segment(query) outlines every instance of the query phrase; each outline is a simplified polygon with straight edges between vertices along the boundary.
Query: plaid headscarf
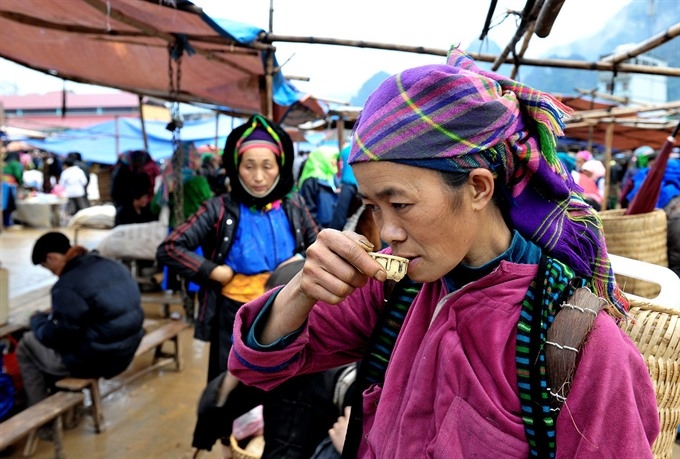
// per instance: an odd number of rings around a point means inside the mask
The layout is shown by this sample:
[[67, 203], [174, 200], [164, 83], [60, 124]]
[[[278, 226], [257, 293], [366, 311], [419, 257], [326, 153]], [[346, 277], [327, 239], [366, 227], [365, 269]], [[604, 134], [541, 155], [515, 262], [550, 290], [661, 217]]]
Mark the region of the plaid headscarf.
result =
[[514, 228], [586, 279], [594, 292], [608, 301], [623, 315], [629, 305], [616, 284], [606, 250], [601, 221], [595, 210], [586, 203], [580, 190], [557, 157], [556, 150], [556, 136], [562, 135], [562, 119], [570, 110], [550, 96], [501, 75], [478, 68], [470, 57], [455, 47], [451, 47], [446, 65], [427, 65], [406, 70], [389, 78], [369, 97], [353, 131], [349, 164], [379, 160], [397, 162], [413, 166], [451, 172], [467, 172], [480, 167], [492, 170], [501, 182], [507, 186], [510, 202], [509, 217]]

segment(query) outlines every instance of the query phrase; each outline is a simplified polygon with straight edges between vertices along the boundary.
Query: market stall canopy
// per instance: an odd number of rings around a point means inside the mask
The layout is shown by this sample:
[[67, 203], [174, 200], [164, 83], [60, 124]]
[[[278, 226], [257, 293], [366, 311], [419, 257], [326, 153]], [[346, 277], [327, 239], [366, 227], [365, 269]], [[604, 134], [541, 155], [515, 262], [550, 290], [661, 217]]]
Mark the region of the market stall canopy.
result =
[[[52, 152], [62, 156], [74, 151], [80, 152], [84, 161], [105, 164], [115, 164], [118, 158], [117, 152], [145, 149], [141, 120], [132, 118], [120, 118], [116, 121], [110, 121], [82, 129], [73, 129], [54, 134], [44, 139], [26, 139], [25, 143], [37, 148]], [[225, 119], [220, 120], [216, 128], [215, 119], [186, 121], [182, 130], [181, 141], [192, 141], [197, 146], [209, 144], [215, 144], [216, 136], [219, 147], [223, 145], [227, 136], [233, 128], [232, 123]], [[166, 129], [166, 122], [152, 121], [146, 121], [145, 126], [148, 143], [148, 150], [153, 159], [157, 161], [170, 158], [173, 152], [172, 132]]]
[[[301, 101], [322, 117], [323, 108], [300, 92], [277, 70], [266, 76], [267, 56], [274, 48], [257, 40], [262, 29], [234, 21], [209, 17], [189, 1], [129, 0], [77, 0], [36, 2], [21, 0], [1, 0], [0, 5], [0, 56], [25, 66], [65, 79], [115, 88], [134, 93], [166, 99], [225, 106], [246, 115], [257, 112], [266, 113], [266, 101], [270, 94], [273, 99], [275, 111], [282, 112]], [[181, 57], [181, 63], [173, 61], [177, 69], [173, 78], [179, 82], [179, 93], [173, 91], [169, 76], [170, 54]], [[279, 69], [274, 56], [272, 68]]]
[[0, 140], [5, 141], [10, 141], [19, 140], [27, 138], [39, 138], [41, 139], [47, 136], [44, 132], [16, 127], [6, 125], [2, 125], [0, 128]]
[[614, 150], [633, 150], [643, 145], [648, 145], [657, 150], [661, 148], [678, 121], [670, 118], [680, 110], [680, 100], [652, 106], [628, 106], [622, 107], [602, 102], [593, 102], [577, 97], [563, 97], [562, 102], [574, 109], [574, 113], [566, 122], [565, 137], [590, 142], [606, 146], [608, 126], [611, 131], [611, 145]]

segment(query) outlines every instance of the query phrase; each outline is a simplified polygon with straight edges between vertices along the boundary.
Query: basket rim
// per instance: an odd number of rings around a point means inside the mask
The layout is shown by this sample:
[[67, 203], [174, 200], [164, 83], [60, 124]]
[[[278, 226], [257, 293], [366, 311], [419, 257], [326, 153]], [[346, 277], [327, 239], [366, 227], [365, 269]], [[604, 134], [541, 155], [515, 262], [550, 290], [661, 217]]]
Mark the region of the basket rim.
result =
[[665, 313], [671, 315], [680, 316], [680, 310], [669, 306], [660, 305], [643, 299], [637, 298], [633, 298], [626, 295], [626, 297], [630, 304], [630, 309], [637, 307], [643, 310], [647, 310], [655, 312]]
[[260, 456], [257, 456], [245, 450], [238, 445], [238, 441], [232, 433], [230, 436], [230, 446], [233, 452], [244, 458], [260, 459]]
[[653, 210], [654, 211], [638, 214], [625, 215], [626, 209], [611, 209], [601, 210], [596, 213], [601, 216], [611, 216], [624, 217], [627, 219], [647, 217], [654, 214], [665, 213], [663, 209], [657, 208]]

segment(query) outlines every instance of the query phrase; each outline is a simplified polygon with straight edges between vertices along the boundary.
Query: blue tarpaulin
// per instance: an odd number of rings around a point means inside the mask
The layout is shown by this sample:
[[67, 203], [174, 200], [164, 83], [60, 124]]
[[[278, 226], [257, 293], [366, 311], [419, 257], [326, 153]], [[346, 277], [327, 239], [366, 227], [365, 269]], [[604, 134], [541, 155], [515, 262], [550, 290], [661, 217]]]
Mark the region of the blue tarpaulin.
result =
[[[115, 164], [117, 160], [117, 152], [144, 149], [144, 143], [140, 119], [120, 118], [115, 120], [80, 129], [72, 129], [51, 136], [43, 140], [29, 139], [24, 140], [35, 147], [64, 156], [70, 152], [80, 152], [84, 161], [105, 164]], [[153, 159], [157, 161], [171, 157], [173, 152], [172, 132], [166, 130], [167, 121], [146, 121], [145, 125], [148, 141], [148, 150]], [[180, 133], [181, 141], [193, 141], [196, 146], [215, 144], [216, 118], [203, 120], [185, 121]], [[219, 118], [217, 129], [217, 146], [221, 148], [231, 130], [243, 122], [226, 116]]]

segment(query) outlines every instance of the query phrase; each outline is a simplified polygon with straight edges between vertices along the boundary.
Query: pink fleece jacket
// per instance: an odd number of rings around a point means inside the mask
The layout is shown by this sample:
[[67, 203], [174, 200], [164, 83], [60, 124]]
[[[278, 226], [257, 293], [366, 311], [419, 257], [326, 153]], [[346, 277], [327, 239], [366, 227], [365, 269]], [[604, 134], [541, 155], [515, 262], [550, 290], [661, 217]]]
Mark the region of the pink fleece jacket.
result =
[[[504, 261], [494, 272], [446, 297], [443, 282], [427, 283], [415, 299], [399, 336], [387, 370], [383, 387], [372, 386], [364, 394], [364, 436], [359, 453], [360, 458], [527, 458], [528, 448], [521, 416], [516, 376], [515, 339], [521, 304], [529, 284], [536, 274], [537, 266], [516, 264]], [[557, 421], [557, 458], [652, 458], [651, 445], [659, 432], [659, 420], [653, 386], [643, 359], [636, 347], [607, 314], [600, 313], [584, 347], [570, 393]], [[320, 303], [314, 308], [302, 333], [286, 349], [262, 352], [247, 348], [245, 341], [249, 328], [271, 293], [243, 306], [238, 313], [234, 329], [234, 345], [229, 360], [229, 369], [245, 383], [269, 389], [296, 374], [331, 368], [360, 358], [383, 303], [383, 285], [376, 281], [372, 281], [336, 306]], [[430, 324], [438, 301], [445, 302], [440, 312]]]

